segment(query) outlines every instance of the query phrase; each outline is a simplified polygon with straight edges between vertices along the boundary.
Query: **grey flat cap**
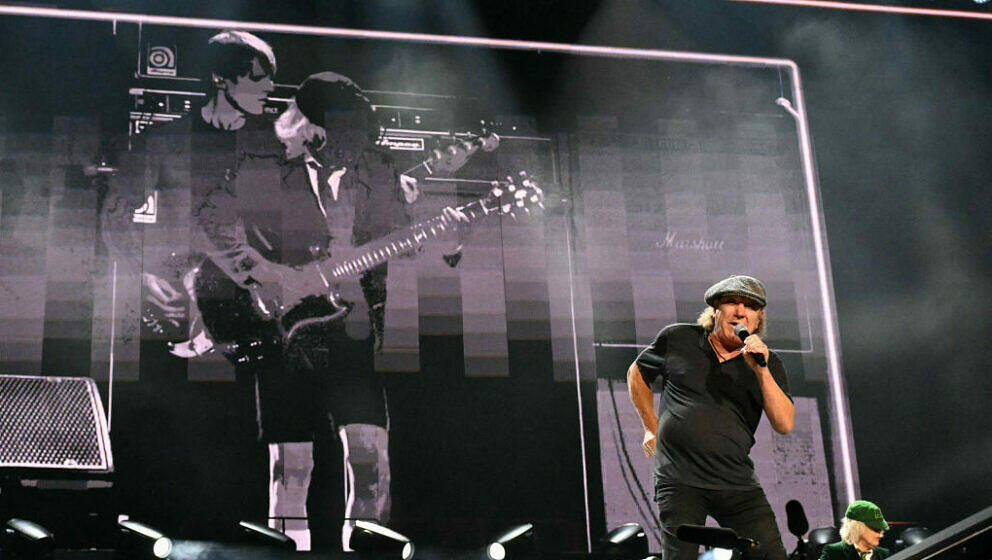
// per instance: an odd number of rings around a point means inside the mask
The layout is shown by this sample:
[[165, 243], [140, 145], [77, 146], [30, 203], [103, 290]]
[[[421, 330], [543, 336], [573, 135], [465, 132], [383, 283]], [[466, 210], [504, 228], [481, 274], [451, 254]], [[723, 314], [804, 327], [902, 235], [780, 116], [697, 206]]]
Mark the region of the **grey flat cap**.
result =
[[724, 296], [739, 296], [748, 298], [753, 300], [763, 307], [766, 305], [766, 289], [762, 282], [752, 277], [744, 275], [734, 275], [718, 282], [707, 289], [704, 296], [704, 300], [710, 306], [715, 307], [718, 299]]

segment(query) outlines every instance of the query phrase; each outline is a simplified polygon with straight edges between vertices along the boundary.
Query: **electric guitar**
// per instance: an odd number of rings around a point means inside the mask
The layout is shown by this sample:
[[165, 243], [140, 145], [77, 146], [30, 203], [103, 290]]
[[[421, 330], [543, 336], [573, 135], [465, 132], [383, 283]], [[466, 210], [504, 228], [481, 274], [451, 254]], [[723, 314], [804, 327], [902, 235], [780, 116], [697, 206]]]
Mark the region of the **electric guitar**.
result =
[[461, 223], [469, 223], [492, 216], [515, 216], [530, 212], [531, 207], [543, 207], [544, 193], [524, 171], [518, 177], [494, 182], [486, 195], [470, 203], [446, 211], [418, 224], [397, 230], [383, 237], [347, 251], [347, 256], [318, 259], [300, 267], [274, 265], [274, 271], [260, 275], [254, 270], [236, 274], [224, 271], [210, 260], [201, 265], [194, 283], [195, 296], [207, 331], [219, 351], [234, 363], [250, 363], [260, 361], [286, 347], [291, 341], [313, 329], [346, 318], [353, 305], [340, 295], [342, 284], [358, 281], [365, 272], [395, 257], [412, 255], [426, 243], [455, 232]]
[[[480, 133], [451, 133], [451, 144], [429, 150], [423, 161], [401, 173], [401, 184], [405, 192], [415, 198], [418, 180], [437, 173], [448, 175], [458, 170], [478, 151], [493, 152], [500, 146], [501, 138], [484, 125]], [[229, 346], [210, 339], [195, 312], [190, 317], [170, 315], [153, 298], [149, 297], [143, 303], [141, 322], [156, 335], [164, 338], [176, 340], [188, 335], [188, 340], [168, 343], [170, 353], [183, 358], [193, 358], [217, 351], [226, 354], [230, 352]], [[192, 301], [196, 301], [193, 279], [200, 274], [203, 267], [198, 267], [180, 281], [179, 276], [165, 280], [169, 290], [182, 285]], [[444, 255], [444, 260], [452, 266], [460, 259], [460, 254]], [[208, 262], [206, 274], [216, 273]], [[201, 280], [201, 292], [211, 293], [210, 289], [205, 289]], [[224, 310], [236, 314], [238, 310]], [[187, 317], [191, 325], [186, 326]], [[211, 307], [208, 303], [201, 307]]]

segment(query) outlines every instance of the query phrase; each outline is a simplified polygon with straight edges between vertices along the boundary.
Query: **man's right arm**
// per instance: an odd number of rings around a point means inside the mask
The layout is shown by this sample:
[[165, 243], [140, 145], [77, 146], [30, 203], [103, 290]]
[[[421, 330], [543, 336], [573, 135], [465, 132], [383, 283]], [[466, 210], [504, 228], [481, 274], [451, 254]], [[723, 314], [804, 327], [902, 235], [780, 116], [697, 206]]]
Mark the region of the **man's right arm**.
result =
[[651, 388], [645, 381], [635, 361], [629, 368], [627, 374], [628, 391], [632, 402], [641, 420], [644, 431], [642, 446], [646, 456], [653, 456], [656, 449], [656, 434], [658, 419], [654, 406], [653, 392]]

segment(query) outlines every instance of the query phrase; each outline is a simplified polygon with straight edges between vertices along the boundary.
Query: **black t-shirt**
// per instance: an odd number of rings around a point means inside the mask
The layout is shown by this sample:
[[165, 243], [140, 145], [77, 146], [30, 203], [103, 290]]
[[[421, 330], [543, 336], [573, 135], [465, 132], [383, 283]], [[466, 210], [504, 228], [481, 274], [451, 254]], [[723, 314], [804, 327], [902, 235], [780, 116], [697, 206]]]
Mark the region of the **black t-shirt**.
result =
[[[650, 385], [660, 374], [665, 382], [659, 411], [658, 442], [655, 463], [655, 479], [658, 486], [674, 483], [709, 489], [733, 489], [759, 486], [749, 452], [754, 443], [754, 435], [763, 411], [763, 398], [755, 375], [741, 355], [720, 363], [707, 338], [707, 334], [699, 325], [675, 324], [664, 328], [655, 339], [638, 357], [636, 362], [645, 381]], [[768, 366], [776, 383], [788, 396], [789, 386], [785, 368], [776, 354], [770, 352]]]

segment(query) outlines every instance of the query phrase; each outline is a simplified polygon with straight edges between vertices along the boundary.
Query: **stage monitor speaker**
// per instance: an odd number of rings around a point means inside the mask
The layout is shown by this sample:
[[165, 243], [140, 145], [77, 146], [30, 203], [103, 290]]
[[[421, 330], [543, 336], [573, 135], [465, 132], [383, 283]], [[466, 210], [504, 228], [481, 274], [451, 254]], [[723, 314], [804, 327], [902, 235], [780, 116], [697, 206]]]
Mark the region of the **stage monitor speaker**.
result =
[[887, 560], [987, 560], [992, 558], [992, 505], [939, 532], [891, 556]]
[[81, 378], [14, 375], [0, 375], [0, 468], [51, 469], [64, 471], [113, 472], [113, 462], [106, 418], [98, 390], [92, 378]]

